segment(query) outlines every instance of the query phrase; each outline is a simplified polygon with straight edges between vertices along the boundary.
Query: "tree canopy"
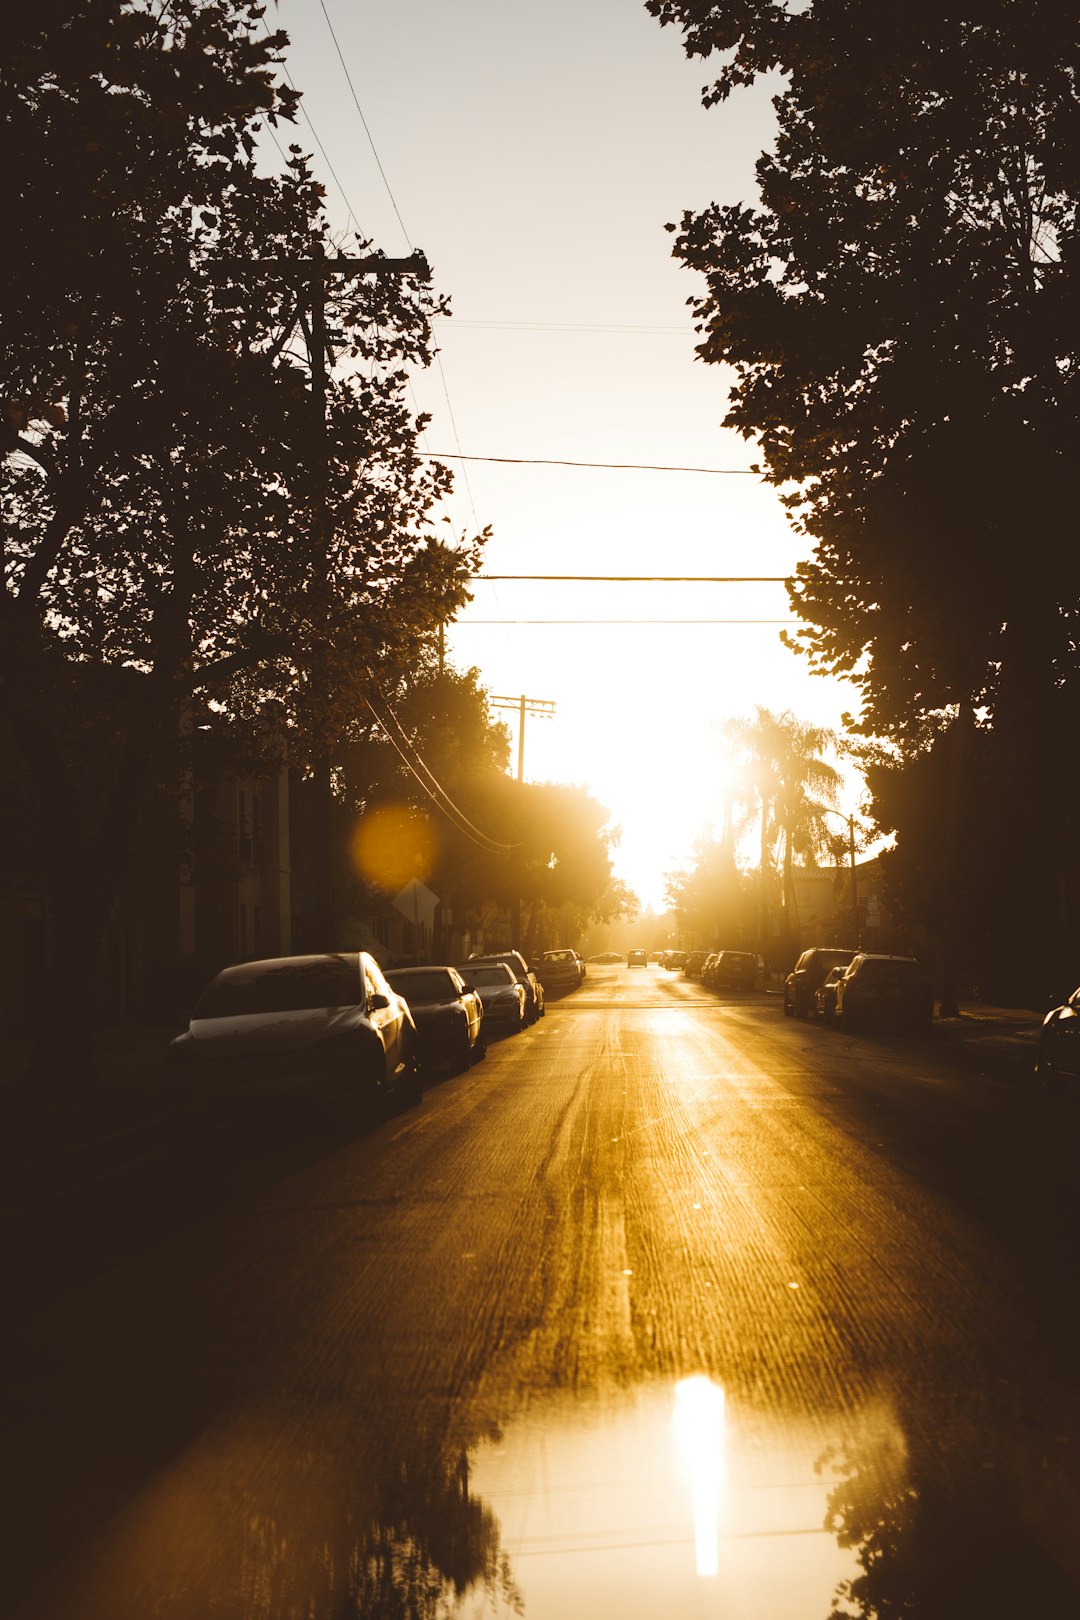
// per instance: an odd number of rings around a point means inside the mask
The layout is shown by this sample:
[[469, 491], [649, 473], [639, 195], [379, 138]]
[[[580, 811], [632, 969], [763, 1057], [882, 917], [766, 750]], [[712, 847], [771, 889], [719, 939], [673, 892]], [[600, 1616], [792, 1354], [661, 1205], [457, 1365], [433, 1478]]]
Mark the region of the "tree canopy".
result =
[[0, 114], [6, 134], [5, 201], [11, 232], [0, 266], [0, 361], [5, 590], [0, 598], [0, 704], [34, 779], [46, 868], [56, 903], [70, 906], [93, 950], [130, 842], [151, 797], [182, 768], [183, 715], [194, 699], [250, 717], [275, 699], [295, 765], [326, 758], [354, 712], [370, 669], [408, 666], [436, 624], [461, 606], [483, 542], [436, 543], [431, 521], [451, 475], [416, 450], [422, 426], [407, 406], [408, 371], [431, 358], [431, 317], [443, 307], [421, 255], [392, 264], [368, 242], [335, 243], [306, 154], [292, 143], [280, 169], [269, 173], [259, 144], [288, 130], [298, 103], [280, 68], [286, 36], [263, 26], [264, 7], [252, 0], [42, 0], [7, 17], [0, 69]]
[[782, 487], [795, 522], [817, 545], [793, 582], [792, 601], [805, 626], [798, 638], [816, 668], [849, 675], [862, 690], [866, 731], [921, 742], [936, 716], [968, 703], [992, 713], [1032, 692], [1049, 693], [1076, 674], [1078, 575], [1075, 548], [1064, 557], [1059, 539], [1071, 522], [1071, 467], [1078, 419], [1077, 214], [1080, 138], [1076, 12], [1044, 1], [988, 0], [977, 7], [922, 3], [884, 8], [865, 0], [814, 0], [798, 8], [771, 0], [646, 0], [661, 23], [679, 25], [689, 55], [722, 57], [707, 105], [768, 73], [780, 74], [775, 145], [757, 161], [761, 206], [716, 205], [683, 217], [674, 251], [707, 282], [694, 304], [703, 361], [732, 364], [738, 377], [726, 423], [759, 443], [765, 475]]

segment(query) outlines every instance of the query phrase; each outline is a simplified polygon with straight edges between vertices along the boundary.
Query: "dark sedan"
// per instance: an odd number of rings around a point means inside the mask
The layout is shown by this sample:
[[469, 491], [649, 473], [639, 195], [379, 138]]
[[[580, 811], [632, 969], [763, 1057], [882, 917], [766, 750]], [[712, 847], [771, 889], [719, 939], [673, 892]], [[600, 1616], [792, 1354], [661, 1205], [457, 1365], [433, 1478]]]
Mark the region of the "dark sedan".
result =
[[513, 1034], [520, 1033], [528, 1021], [525, 988], [505, 961], [495, 961], [490, 963], [470, 962], [467, 969], [472, 983], [480, 995], [483, 1004], [485, 1028], [492, 1033], [499, 1030]]
[[802, 953], [791, 972], [786, 977], [783, 989], [783, 1011], [785, 1016], [805, 1018], [813, 1016], [816, 1010], [815, 999], [817, 989], [821, 986], [832, 968], [839, 966], [846, 969], [857, 952], [850, 948], [811, 947]]
[[1051, 1084], [1065, 1078], [1080, 1079], [1080, 987], [1065, 1002], [1047, 1014], [1039, 1031], [1036, 1070], [1044, 1084]]
[[448, 1065], [454, 1073], [461, 1072], [484, 1055], [483, 1023], [484, 1007], [479, 993], [455, 968], [448, 966], [424, 966], [391, 970], [386, 977], [394, 990], [407, 1001], [416, 1026], [419, 1058], [423, 1065], [434, 1067]]
[[527, 1024], [535, 1023], [545, 1013], [545, 995], [543, 986], [537, 975], [532, 971], [519, 951], [512, 949], [504, 952], [478, 954], [470, 956], [466, 969], [472, 977], [474, 966], [501, 963], [509, 967], [514, 978], [524, 990]]
[[390, 987], [374, 959], [366, 951], [267, 959], [235, 965], [220, 971], [198, 1002], [186, 1030], [169, 1047], [171, 1074], [189, 1096], [205, 1101], [303, 1094], [324, 1103], [338, 1103], [359, 1114], [376, 1114], [392, 1103], [410, 1105], [419, 1100], [415, 1025], [407, 1003]]

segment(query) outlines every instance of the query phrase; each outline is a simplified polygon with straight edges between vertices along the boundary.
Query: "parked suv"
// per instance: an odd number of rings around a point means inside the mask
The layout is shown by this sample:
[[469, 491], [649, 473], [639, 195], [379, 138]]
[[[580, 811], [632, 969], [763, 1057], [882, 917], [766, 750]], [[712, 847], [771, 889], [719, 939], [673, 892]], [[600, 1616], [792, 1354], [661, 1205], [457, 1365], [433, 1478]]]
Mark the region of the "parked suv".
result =
[[722, 950], [713, 966], [711, 982], [714, 988], [754, 989], [756, 983], [757, 973], [757, 958], [751, 953], [732, 950]]
[[526, 1022], [532, 1024], [544, 1015], [545, 1008], [544, 991], [539, 979], [530, 969], [525, 959], [519, 951], [513, 949], [508, 951], [470, 956], [469, 963], [484, 964], [504, 963], [511, 968], [515, 978], [524, 988], [526, 1000]]
[[783, 1015], [805, 1018], [815, 1014], [815, 995], [831, 968], [838, 966], [846, 968], [857, 953], [854, 949], [813, 947], [803, 952], [785, 980], [783, 992]]

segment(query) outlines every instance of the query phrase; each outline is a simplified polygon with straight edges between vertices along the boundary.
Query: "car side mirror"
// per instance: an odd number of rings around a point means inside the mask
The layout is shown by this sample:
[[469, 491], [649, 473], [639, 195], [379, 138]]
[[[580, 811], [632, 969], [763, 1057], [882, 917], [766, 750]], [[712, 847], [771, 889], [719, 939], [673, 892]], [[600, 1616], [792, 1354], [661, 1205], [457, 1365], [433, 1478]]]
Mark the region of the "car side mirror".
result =
[[367, 1010], [371, 1012], [383, 1010], [389, 1007], [390, 1003], [388, 998], [384, 995], [380, 993], [375, 993], [369, 997]]
[[471, 994], [475, 994], [477, 993], [474, 986], [470, 983], [464, 982], [462, 987], [463, 993]]

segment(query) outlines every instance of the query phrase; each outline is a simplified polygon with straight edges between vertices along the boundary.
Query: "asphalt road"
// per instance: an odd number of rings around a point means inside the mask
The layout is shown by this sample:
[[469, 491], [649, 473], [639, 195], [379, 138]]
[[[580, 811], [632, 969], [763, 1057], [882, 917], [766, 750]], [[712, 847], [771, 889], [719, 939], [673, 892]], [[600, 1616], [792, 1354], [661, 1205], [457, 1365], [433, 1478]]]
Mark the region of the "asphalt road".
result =
[[[596, 968], [534, 1028], [493, 1045], [484, 1064], [428, 1090], [420, 1107], [354, 1139], [232, 1137], [228, 1158], [177, 1145], [138, 1182], [148, 1241], [22, 1313], [4, 1351], [6, 1584], [14, 1613], [37, 1620], [321, 1616], [705, 1617], [817, 1620], [836, 1614], [969, 1617], [1074, 1614], [1080, 1594], [1080, 1329], [1077, 1310], [1077, 1100], [964, 1073], [930, 1039], [852, 1037], [784, 1020], [775, 997], [716, 997], [661, 969]], [[160, 1219], [183, 1185], [182, 1219]]]

